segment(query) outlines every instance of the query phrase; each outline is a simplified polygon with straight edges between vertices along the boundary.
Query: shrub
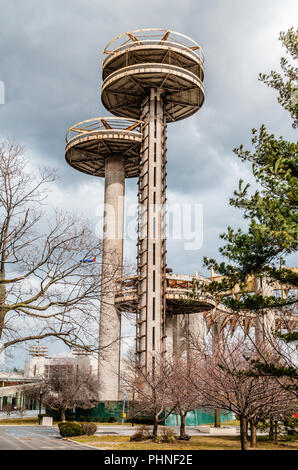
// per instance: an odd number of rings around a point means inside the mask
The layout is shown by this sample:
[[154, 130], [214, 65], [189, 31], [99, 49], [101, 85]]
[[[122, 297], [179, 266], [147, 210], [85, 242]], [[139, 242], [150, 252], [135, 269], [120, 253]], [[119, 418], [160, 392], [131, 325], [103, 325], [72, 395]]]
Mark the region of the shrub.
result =
[[117, 419], [113, 416], [111, 416], [109, 417], [107, 422], [112, 423], [118, 422], [117, 421]]
[[83, 430], [81, 425], [79, 423], [71, 422], [63, 422], [58, 424], [59, 430], [60, 433], [62, 437], [68, 437], [79, 436], [83, 434]]
[[101, 422], [101, 419], [99, 417], [95, 417], [94, 420], [94, 422]]
[[89, 423], [84, 423], [81, 425], [82, 429], [84, 435], [94, 435], [97, 429], [97, 427], [95, 423], [87, 422]]
[[186, 434], [182, 436], [180, 436], [177, 438], [178, 440], [189, 441], [191, 438], [191, 436]]
[[145, 425], [144, 425], [140, 427], [136, 430], [136, 431], [130, 438], [131, 441], [137, 441], [137, 442], [146, 440], [152, 438], [151, 431], [149, 427]]
[[149, 425], [154, 424], [154, 419], [155, 418], [146, 416], [147, 417], [139, 416], [135, 416], [134, 418], [130, 418], [125, 422], [131, 423], [132, 421], [137, 424]]
[[176, 436], [174, 430], [170, 428], [164, 427], [162, 427], [161, 430], [160, 437], [160, 441], [166, 443], [171, 443], [176, 441]]

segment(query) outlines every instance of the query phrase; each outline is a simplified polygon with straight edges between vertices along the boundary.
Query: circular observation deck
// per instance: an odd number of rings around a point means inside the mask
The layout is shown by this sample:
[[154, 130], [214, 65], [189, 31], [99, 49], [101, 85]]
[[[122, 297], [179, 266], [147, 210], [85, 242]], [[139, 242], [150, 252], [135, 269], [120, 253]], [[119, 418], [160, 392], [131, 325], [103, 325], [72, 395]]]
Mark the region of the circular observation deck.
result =
[[140, 146], [142, 139], [142, 122], [138, 120], [110, 117], [101, 117], [80, 122], [70, 127], [66, 135], [66, 141], [65, 156], [67, 163], [77, 170], [91, 175], [105, 177], [105, 158], [110, 155], [120, 154], [125, 160], [125, 177], [137, 177], [139, 172], [139, 158]]
[[[189, 314], [209, 311], [213, 309], [217, 306], [217, 301], [210, 296], [205, 295], [196, 299], [191, 299], [189, 295], [192, 291], [192, 282], [193, 276], [166, 274], [166, 310], [167, 314]], [[122, 278], [119, 282], [119, 289], [115, 295], [115, 304], [119, 312], [136, 313], [137, 311], [138, 298], [137, 291], [137, 276], [129, 276], [131, 277]]]
[[113, 39], [106, 47], [103, 52], [103, 70], [102, 101], [105, 107], [114, 115], [138, 119], [140, 115], [142, 101], [148, 94], [150, 88], [160, 88], [163, 93], [167, 122], [176, 121], [187, 117], [199, 110], [204, 101], [204, 90], [203, 86], [204, 72], [204, 59], [202, 50], [198, 43], [184, 35], [165, 29], [142, 29], [123, 34]]

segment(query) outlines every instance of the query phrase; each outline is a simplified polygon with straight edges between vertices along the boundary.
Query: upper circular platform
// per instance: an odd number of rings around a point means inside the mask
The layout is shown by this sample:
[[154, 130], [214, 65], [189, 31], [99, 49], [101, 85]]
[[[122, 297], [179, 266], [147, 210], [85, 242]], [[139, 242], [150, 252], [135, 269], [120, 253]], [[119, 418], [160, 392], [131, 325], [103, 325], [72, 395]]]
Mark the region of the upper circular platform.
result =
[[122, 118], [108, 117], [101, 117], [80, 122], [70, 127], [66, 135], [66, 142], [65, 157], [67, 162], [74, 168], [80, 171], [91, 175], [105, 177], [105, 159], [108, 155], [119, 154], [125, 158], [125, 175], [127, 178], [132, 177], [137, 177], [139, 172], [139, 156], [140, 146], [142, 139], [142, 121]]
[[163, 92], [166, 114], [166, 118], [168, 122], [179, 120], [189, 116], [195, 112], [202, 106], [204, 99], [203, 77], [204, 79], [203, 53], [199, 44], [186, 36], [166, 29], [142, 29], [123, 34], [113, 39], [106, 47], [103, 52], [103, 72], [102, 101], [105, 107], [113, 114], [132, 118], [139, 118], [142, 101], [148, 93], [150, 88], [160, 88]]

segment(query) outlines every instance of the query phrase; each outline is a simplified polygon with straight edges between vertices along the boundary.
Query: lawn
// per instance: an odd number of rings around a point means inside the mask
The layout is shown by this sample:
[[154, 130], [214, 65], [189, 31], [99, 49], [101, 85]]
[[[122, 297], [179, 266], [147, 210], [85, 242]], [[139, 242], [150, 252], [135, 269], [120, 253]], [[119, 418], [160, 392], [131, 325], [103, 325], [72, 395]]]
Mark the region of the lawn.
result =
[[[192, 436], [191, 440], [187, 442], [178, 441], [175, 443], [168, 444], [162, 443], [154, 443], [150, 441], [140, 442], [130, 442], [129, 436], [81, 436], [77, 437], [73, 437], [72, 440], [108, 450], [240, 450], [240, 441], [239, 437], [229, 436], [230, 437], [207, 436]], [[260, 450], [298, 450], [298, 442], [289, 442], [281, 441], [277, 444], [270, 441], [260, 441], [257, 448]]]
[[37, 416], [36, 418], [26, 417], [28, 418], [13, 418], [1, 419], [0, 421], [0, 425], [38, 425], [38, 420]]
[[[38, 425], [38, 419], [37, 417], [31, 418], [33, 417], [25, 417], [23, 418], [10, 418], [0, 419], [0, 425]], [[116, 426], [122, 425], [131, 426], [131, 423], [118, 423], [120, 422], [110, 423], [97, 422], [94, 424], [102, 426], [111, 426], [118, 425]], [[53, 425], [58, 425], [59, 422], [62, 422], [60, 421], [53, 421]]]

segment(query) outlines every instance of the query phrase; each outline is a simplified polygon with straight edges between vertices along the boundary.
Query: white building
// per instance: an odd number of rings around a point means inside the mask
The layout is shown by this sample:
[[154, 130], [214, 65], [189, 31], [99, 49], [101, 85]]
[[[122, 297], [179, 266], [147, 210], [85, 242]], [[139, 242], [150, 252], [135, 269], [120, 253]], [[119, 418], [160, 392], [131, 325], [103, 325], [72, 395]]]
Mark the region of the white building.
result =
[[24, 376], [30, 378], [49, 378], [49, 372], [51, 367], [59, 365], [63, 366], [67, 365], [72, 366], [74, 371], [78, 371], [83, 370], [91, 373], [96, 375], [98, 366], [96, 358], [95, 358], [90, 355], [78, 355], [75, 353], [70, 352], [68, 353], [62, 353], [50, 356], [34, 356], [29, 359], [25, 364], [24, 371]]

